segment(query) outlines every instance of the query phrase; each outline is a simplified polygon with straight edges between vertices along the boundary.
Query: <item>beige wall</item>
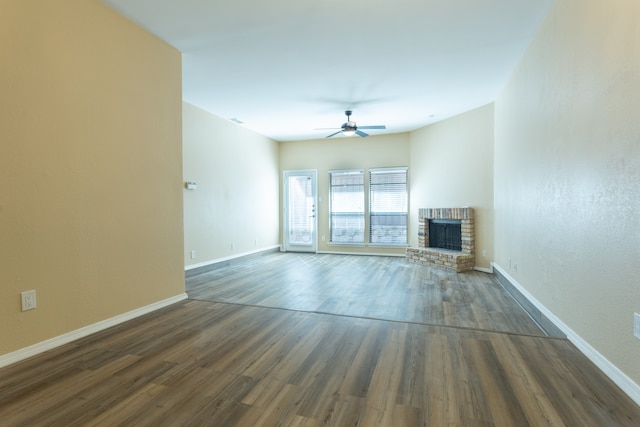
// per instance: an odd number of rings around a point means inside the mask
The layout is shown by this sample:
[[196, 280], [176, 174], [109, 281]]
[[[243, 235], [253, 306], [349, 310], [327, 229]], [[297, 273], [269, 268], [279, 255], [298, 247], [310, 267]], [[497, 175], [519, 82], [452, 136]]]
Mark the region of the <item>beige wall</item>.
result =
[[[476, 266], [488, 270], [493, 256], [493, 103], [413, 132], [411, 136], [411, 161], [410, 166], [411, 192], [410, 196], [412, 205], [410, 222], [412, 230], [417, 230], [418, 216], [418, 208], [444, 208], [468, 206], [474, 208], [476, 239]], [[411, 246], [417, 246], [417, 233], [411, 233]]]
[[[278, 143], [236, 124], [220, 118], [187, 103], [183, 103], [183, 175], [185, 181], [197, 182], [197, 190], [184, 190], [184, 227], [185, 241], [184, 262], [186, 266], [197, 266], [279, 245], [279, 188]], [[191, 250], [196, 251], [196, 258], [191, 258]]]
[[[50, 1], [3, 0], [0, 27], [0, 330], [0, 355], [5, 354], [184, 292], [181, 173], [181, 54], [95, 1], [80, 0]], [[19, 292], [36, 289], [38, 309], [21, 313]]]
[[640, 255], [640, 127], [638, 117], [640, 107], [640, 3], [634, 0], [558, 0], [533, 43], [495, 104], [495, 247], [496, 263], [586, 342], [636, 382], [640, 384], [640, 341], [632, 337], [633, 312], [640, 312], [640, 290], [638, 275]]
[[[371, 136], [364, 138], [356, 137], [287, 142], [280, 142], [280, 167], [282, 171], [313, 169], [318, 171], [318, 251], [400, 254], [405, 254], [406, 248], [378, 247], [355, 247], [344, 245], [329, 245], [329, 170], [338, 169], [365, 169], [365, 174], [369, 168], [382, 167], [409, 166], [409, 133], [378, 136]], [[325, 242], [321, 240], [325, 235]]]

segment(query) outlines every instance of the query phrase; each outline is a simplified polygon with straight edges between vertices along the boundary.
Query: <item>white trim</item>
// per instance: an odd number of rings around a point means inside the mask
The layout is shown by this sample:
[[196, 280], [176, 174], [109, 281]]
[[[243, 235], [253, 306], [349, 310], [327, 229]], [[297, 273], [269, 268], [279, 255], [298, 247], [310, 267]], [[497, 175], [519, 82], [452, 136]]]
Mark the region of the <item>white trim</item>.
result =
[[143, 315], [176, 303], [187, 298], [187, 294], [185, 293], [160, 301], [151, 304], [81, 328], [47, 340], [13, 352], [0, 356], [0, 368], [20, 361], [76, 340]]
[[364, 175], [365, 169], [361, 168], [355, 168], [351, 169], [333, 169], [328, 171], [329, 174], [336, 173], [353, 174], [358, 173], [363, 175], [364, 178]]
[[640, 386], [636, 383], [600, 353], [568, 326], [557, 317], [533, 296], [521, 285], [497, 264], [492, 262], [491, 266], [497, 270], [530, 302], [557, 327], [566, 334], [569, 341], [573, 344], [593, 363], [608, 377], [630, 397], [636, 404], [640, 405]]
[[318, 254], [325, 254], [348, 255], [355, 255], [378, 256], [384, 256], [399, 257], [403, 257], [407, 256], [405, 254], [383, 253], [378, 253], [356, 252], [351, 252], [329, 251], [318, 251]]
[[[385, 243], [369, 243], [365, 246], [372, 248], [401, 248], [406, 250], [406, 249], [410, 247], [406, 242], [404, 243], [395, 244]], [[334, 244], [336, 243], [331, 243]]]
[[493, 263], [490, 268], [485, 268], [476, 266], [475, 265], [474, 270], [486, 273], [492, 274], [494, 273], [493, 268]]
[[262, 252], [264, 252], [276, 249], [280, 249], [280, 251], [283, 251], [281, 245], [274, 245], [269, 247], [259, 249], [230, 256], [211, 260], [191, 265], [185, 266], [185, 271], [191, 270], [197, 268], [203, 267], [214, 264], [238, 258]]
[[369, 168], [369, 172], [372, 173], [380, 173], [396, 171], [400, 171], [407, 172], [409, 167], [405, 166], [399, 166], [397, 167], [389, 167], [373, 168]]

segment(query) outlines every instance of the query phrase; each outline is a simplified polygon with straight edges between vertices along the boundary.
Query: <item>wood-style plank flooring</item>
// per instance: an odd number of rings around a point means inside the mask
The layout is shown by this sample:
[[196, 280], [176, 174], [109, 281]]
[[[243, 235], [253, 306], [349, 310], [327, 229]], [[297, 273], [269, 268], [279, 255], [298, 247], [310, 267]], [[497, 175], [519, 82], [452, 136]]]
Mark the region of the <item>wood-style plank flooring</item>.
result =
[[403, 258], [349, 255], [275, 253], [256, 258], [248, 263], [240, 263], [189, 278], [187, 282], [188, 296], [193, 299], [368, 318], [416, 323], [453, 326], [515, 333], [539, 335], [544, 334], [521, 308], [490, 275], [479, 272], [457, 274], [412, 263]]
[[[526, 318], [500, 325], [499, 319], [519, 316], [516, 305], [483, 273], [456, 274], [445, 273], [392, 258], [279, 254], [188, 278], [189, 299], [0, 370], [0, 426], [413, 426], [640, 426], [640, 409], [566, 340], [546, 337], [526, 324]], [[417, 288], [416, 295], [439, 296], [439, 302], [427, 301], [425, 310], [409, 296], [393, 296], [394, 292], [381, 289], [400, 287], [388, 274]], [[344, 290], [361, 296], [362, 304], [371, 303], [371, 308], [356, 308], [357, 301], [340, 302], [325, 293], [328, 288], [349, 288], [352, 281], [370, 292]], [[295, 292], [303, 283], [327, 285], [306, 297]], [[405, 309], [384, 308], [382, 296], [391, 304], [409, 302]], [[301, 262], [310, 267], [302, 273], [284, 272], [287, 268], [298, 269]], [[356, 272], [367, 270], [366, 280], [355, 279]], [[263, 292], [271, 280], [274, 297]], [[481, 314], [483, 303], [487, 303], [489, 314]], [[501, 303], [507, 305], [507, 313], [499, 313]], [[471, 310], [472, 314], [455, 313], [460, 309]], [[313, 272], [325, 278], [313, 281]], [[234, 297], [232, 282], [239, 284]], [[230, 301], [215, 302], [222, 295]], [[266, 300], [271, 307], [259, 306]]]

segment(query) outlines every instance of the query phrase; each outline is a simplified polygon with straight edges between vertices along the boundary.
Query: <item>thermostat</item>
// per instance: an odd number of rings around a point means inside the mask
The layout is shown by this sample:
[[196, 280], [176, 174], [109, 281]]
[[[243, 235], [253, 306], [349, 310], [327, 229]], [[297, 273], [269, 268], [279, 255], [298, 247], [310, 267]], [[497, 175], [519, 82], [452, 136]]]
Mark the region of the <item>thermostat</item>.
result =
[[185, 185], [186, 188], [190, 190], [194, 190], [198, 187], [197, 186], [196, 182], [186, 182]]

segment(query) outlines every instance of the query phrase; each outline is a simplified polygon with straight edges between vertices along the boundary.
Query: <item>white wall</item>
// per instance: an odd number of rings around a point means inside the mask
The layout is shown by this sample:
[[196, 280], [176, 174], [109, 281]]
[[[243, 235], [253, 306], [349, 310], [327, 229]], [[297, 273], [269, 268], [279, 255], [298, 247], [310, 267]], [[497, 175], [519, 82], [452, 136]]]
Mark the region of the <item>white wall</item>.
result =
[[640, 383], [640, 342], [632, 334], [633, 312], [640, 312], [640, 291], [638, 269], [640, 255], [640, 79], [640, 3], [634, 0], [558, 0], [537, 36], [495, 104], [495, 248], [497, 264], [580, 337], [634, 381]]
[[[197, 182], [197, 190], [184, 190], [184, 231], [185, 235], [184, 256], [185, 266], [196, 266], [279, 245], [279, 184], [278, 143], [238, 125], [213, 115], [183, 101], [183, 180]], [[196, 259], [191, 259], [191, 250], [196, 251]]]
[[[493, 252], [493, 103], [421, 129], [411, 134], [411, 157], [410, 170], [411, 192], [411, 230], [417, 230], [419, 208], [444, 208], [468, 206], [474, 208], [476, 241], [476, 266], [489, 270]], [[417, 246], [417, 231], [411, 234], [411, 246]]]

